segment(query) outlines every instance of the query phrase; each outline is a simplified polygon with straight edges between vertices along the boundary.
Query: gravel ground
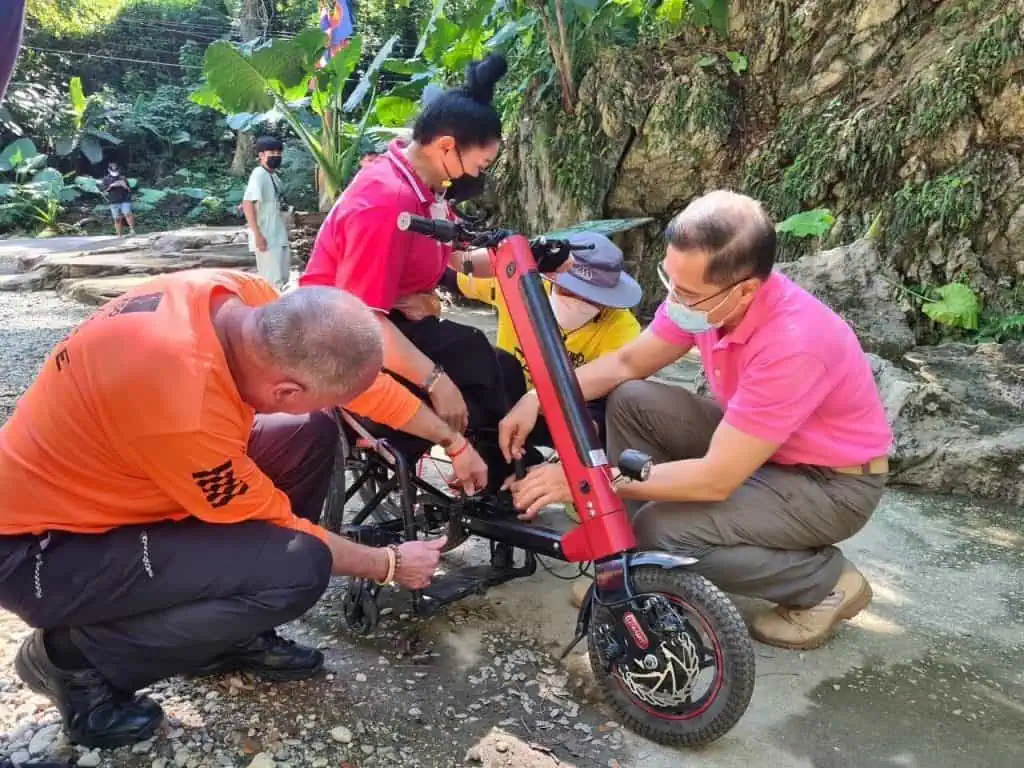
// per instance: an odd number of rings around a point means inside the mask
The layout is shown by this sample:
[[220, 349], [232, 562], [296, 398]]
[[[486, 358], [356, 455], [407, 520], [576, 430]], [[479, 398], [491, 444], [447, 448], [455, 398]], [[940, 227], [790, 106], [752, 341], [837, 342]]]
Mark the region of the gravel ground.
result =
[[20, 292], [0, 293], [0, 388], [0, 423], [6, 420], [18, 398], [35, 377], [47, 354], [69, 331], [89, 314], [91, 308], [61, 299], [53, 291], [41, 292]]
[[[622, 730], [586, 701], [582, 676], [571, 677], [514, 618], [501, 614], [487, 600], [469, 599], [426, 621], [408, 616], [408, 596], [399, 593], [386, 595], [386, 615], [376, 635], [357, 639], [345, 632], [339, 613], [343, 582], [337, 579], [315, 610], [282, 630], [289, 637], [322, 647], [328, 659], [326, 675], [312, 681], [272, 685], [240, 676], [194, 680], [174, 679], [155, 685], [152, 694], [170, 714], [165, 728], [150, 742], [114, 751], [90, 751], [69, 745], [60, 728], [58, 714], [47, 700], [28, 691], [15, 676], [10, 662], [29, 629], [11, 614], [0, 611], [0, 758], [9, 757], [16, 764], [50, 755], [83, 766], [129, 766], [133, 768], [194, 768], [198, 766], [335, 766], [536, 766], [617, 766], [623, 745]], [[62, 300], [51, 292], [0, 294], [0, 338], [3, 350], [0, 374], [0, 422], [5, 419], [53, 346], [92, 309]], [[479, 543], [465, 546], [472, 560], [483, 554]]]

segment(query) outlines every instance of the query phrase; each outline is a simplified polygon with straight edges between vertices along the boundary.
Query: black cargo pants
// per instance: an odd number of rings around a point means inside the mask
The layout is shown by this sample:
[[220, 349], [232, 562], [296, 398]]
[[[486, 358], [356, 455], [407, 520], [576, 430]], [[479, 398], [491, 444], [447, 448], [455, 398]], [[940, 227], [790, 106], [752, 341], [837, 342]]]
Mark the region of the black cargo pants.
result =
[[[68, 628], [73, 643], [113, 685], [132, 692], [166, 677], [196, 669], [222, 653], [306, 612], [324, 592], [332, 569], [329, 549], [312, 535], [257, 521], [232, 524], [210, 524], [192, 520], [122, 527], [103, 534], [74, 534], [55, 531], [46, 536], [0, 536], [0, 605], [37, 629]], [[319, 413], [303, 416], [276, 415], [258, 416], [249, 445], [249, 455], [289, 498], [296, 513], [317, 522], [328, 489], [338, 437], [336, 424], [327, 414]]]

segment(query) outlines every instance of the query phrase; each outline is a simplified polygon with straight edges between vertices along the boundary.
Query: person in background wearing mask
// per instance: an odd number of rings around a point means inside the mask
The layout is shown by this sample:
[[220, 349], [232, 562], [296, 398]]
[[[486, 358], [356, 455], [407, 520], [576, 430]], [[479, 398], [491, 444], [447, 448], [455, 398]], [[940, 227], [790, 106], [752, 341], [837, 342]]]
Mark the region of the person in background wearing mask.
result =
[[135, 234], [131, 201], [131, 190], [127, 180], [122, 174], [118, 162], [110, 161], [107, 174], [102, 180], [103, 190], [107, 197], [117, 236], [122, 236], [123, 230], [122, 219], [127, 223], [131, 234]]
[[[623, 268], [623, 252], [606, 236], [593, 232], [584, 232], [568, 237], [573, 246], [593, 246], [573, 251], [573, 263], [568, 271], [548, 276], [544, 284], [572, 366], [577, 368], [619, 349], [640, 335], [641, 327], [630, 309], [638, 304], [642, 296], [642, 288]], [[503, 296], [495, 278], [478, 278], [449, 270], [442, 284], [451, 291], [495, 307], [498, 315], [496, 344], [498, 348], [513, 354], [521, 367], [524, 378], [522, 393], [533, 387], [529, 372]], [[604, 445], [606, 399], [602, 397], [588, 403], [588, 409], [598, 428], [600, 440]], [[530, 438], [530, 444], [552, 446], [552, 440], [544, 420], [540, 419]], [[515, 381], [515, 373], [507, 372], [506, 379]]]
[[[884, 491], [892, 435], [869, 362], [850, 326], [826, 305], [773, 269], [776, 255], [776, 228], [762, 206], [750, 197], [717, 190], [694, 201], [668, 224], [666, 257], [658, 270], [668, 294], [651, 325], [634, 341], [576, 371], [584, 397], [589, 400], [608, 395], [608, 455], [614, 459], [627, 447], [648, 453], [656, 462], [647, 481], [630, 482], [615, 470], [617, 491], [630, 508], [640, 549], [661, 549], [699, 558], [692, 568], [726, 591], [761, 598], [777, 604], [752, 620], [751, 635], [764, 643], [791, 649], [811, 649], [825, 643], [839, 621], [857, 616], [872, 600], [871, 586], [835, 545], [861, 530], [876, 508]], [[540, 466], [512, 486], [515, 504], [530, 518], [546, 505], [571, 498], [560, 466]], [[693, 348], [698, 347], [713, 398], [700, 397], [682, 388], [645, 380]], [[527, 393], [501, 425], [501, 449], [518, 456], [539, 415], [537, 397]], [[573, 593], [580, 603], [588, 586], [581, 581]]]
[[245, 192], [242, 206], [249, 230], [249, 248], [256, 256], [258, 274], [280, 290], [287, 285], [290, 273], [290, 252], [286, 219], [287, 206], [276, 171], [282, 162], [283, 143], [275, 137], [265, 136], [256, 140], [254, 149], [259, 159], [259, 165], [251, 172]]

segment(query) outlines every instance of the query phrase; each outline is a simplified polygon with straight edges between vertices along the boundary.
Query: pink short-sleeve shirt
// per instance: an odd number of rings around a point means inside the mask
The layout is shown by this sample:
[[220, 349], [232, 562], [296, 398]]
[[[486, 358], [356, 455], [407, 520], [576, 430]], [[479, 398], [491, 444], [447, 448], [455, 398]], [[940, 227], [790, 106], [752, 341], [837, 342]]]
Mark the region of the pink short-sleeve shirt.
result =
[[355, 295], [372, 308], [389, 313], [398, 299], [411, 294], [432, 291], [438, 286], [453, 249], [425, 236], [397, 229], [397, 219], [402, 212], [433, 218], [438, 207], [443, 208], [445, 218], [452, 218], [451, 211], [417, 175], [403, 153], [404, 143], [395, 139], [385, 154], [360, 171], [345, 190], [326, 218], [317, 236], [310, 258], [299, 285], [326, 285], [341, 288]]
[[826, 305], [780, 273], [774, 273], [763, 283], [742, 322], [728, 334], [716, 329], [697, 334], [685, 333], [668, 316], [662, 303], [650, 328], [658, 338], [681, 347], [698, 347], [711, 393], [724, 410], [724, 421], [741, 432], [780, 445], [770, 461], [780, 464], [806, 464], [827, 467], [854, 466], [888, 454], [893, 438], [869, 362], [850, 326]]

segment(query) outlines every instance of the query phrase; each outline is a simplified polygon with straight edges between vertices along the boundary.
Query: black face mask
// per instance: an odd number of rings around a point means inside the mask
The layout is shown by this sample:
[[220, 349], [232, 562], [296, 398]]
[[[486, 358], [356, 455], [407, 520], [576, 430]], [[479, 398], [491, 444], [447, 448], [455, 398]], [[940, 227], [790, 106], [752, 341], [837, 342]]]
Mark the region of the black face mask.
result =
[[282, 157], [278, 155], [267, 156], [266, 165], [269, 169], [274, 170], [280, 167], [282, 161]]
[[452, 203], [457, 203], [472, 199], [481, 195], [485, 191], [486, 185], [486, 172], [482, 172], [476, 177], [466, 174], [452, 180], [445, 194], [445, 198]]

